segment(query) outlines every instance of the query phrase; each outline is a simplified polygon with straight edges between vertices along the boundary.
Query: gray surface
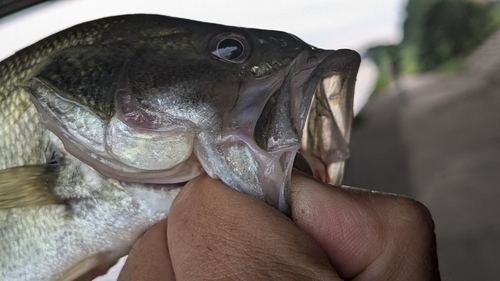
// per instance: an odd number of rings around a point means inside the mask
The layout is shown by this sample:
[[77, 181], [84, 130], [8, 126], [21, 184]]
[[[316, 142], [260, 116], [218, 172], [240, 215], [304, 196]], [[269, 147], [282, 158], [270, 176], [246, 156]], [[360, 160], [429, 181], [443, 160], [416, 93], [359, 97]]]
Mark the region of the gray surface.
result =
[[352, 154], [347, 163], [344, 184], [404, 194], [418, 199], [429, 208], [435, 221], [440, 267], [443, 280], [500, 280], [500, 78], [500, 60], [491, 57], [491, 46], [499, 46], [500, 38], [497, 33], [495, 42], [486, 44], [471, 57], [469, 71], [460, 75], [431, 75], [402, 79], [401, 84], [402, 93], [386, 95], [370, 103], [361, 113], [361, 120], [353, 129], [351, 145]]

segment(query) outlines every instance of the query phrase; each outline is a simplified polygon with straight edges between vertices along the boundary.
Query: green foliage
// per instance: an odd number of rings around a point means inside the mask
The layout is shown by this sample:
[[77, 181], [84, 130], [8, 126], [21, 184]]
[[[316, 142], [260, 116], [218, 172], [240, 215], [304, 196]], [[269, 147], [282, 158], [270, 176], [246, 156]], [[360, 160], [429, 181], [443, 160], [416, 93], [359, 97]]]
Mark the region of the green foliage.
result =
[[490, 24], [494, 30], [496, 27], [500, 27], [500, 5], [494, 6], [490, 13], [491, 15], [491, 20]]
[[375, 94], [379, 93], [388, 88], [391, 84], [393, 80], [388, 71], [380, 71], [377, 77], [373, 91], [374, 95]]
[[490, 11], [486, 5], [482, 5], [467, 1], [447, 0], [440, 0], [431, 6], [424, 16], [422, 24], [422, 32], [418, 41], [419, 48], [419, 52], [418, 56], [421, 70], [425, 71], [439, 68], [440, 66], [458, 58], [463, 58], [469, 54], [488, 36], [494, 31], [491, 25], [492, 19]]
[[384, 90], [401, 74], [419, 73], [428, 71], [449, 72], [455, 72], [462, 69], [466, 58], [473, 50], [493, 33], [500, 28], [500, 5], [486, 4], [481, 4], [468, 0], [408, 0], [406, 9], [407, 15], [403, 25], [404, 37], [401, 43], [397, 45], [389, 45], [375, 46], [369, 49], [368, 54], [374, 61], [379, 69], [379, 73], [375, 88], [375, 93]]
[[459, 57], [455, 57], [457, 58], [452, 58], [444, 62], [438, 66], [435, 70], [439, 72], [456, 72], [463, 69], [465, 65], [465, 58]]
[[376, 64], [379, 70], [377, 80], [374, 89], [374, 93], [380, 92], [389, 87], [393, 80], [393, 75], [397, 75], [399, 71], [400, 65], [399, 67], [400, 62], [398, 54], [399, 54], [398, 45], [381, 45], [373, 47], [368, 50], [368, 54]]
[[417, 42], [420, 37], [421, 28], [424, 16], [426, 12], [429, 8], [436, 0], [408, 0], [406, 8], [406, 18], [403, 24], [403, 32], [404, 36], [402, 44]]
[[409, 74], [418, 72], [420, 67], [418, 61], [417, 57], [418, 55], [418, 46], [415, 44], [401, 44], [400, 49], [400, 56], [402, 61], [401, 64], [401, 74]]

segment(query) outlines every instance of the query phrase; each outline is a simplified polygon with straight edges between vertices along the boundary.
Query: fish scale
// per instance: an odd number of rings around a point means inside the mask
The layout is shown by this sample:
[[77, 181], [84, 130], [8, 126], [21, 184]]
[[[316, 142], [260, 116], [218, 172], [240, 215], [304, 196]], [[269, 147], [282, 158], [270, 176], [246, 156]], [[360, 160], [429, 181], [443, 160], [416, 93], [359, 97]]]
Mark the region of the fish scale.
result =
[[[9, 125], [0, 127], [0, 149], [2, 157], [0, 159], [0, 169], [18, 166], [43, 163], [46, 163], [44, 152], [47, 142], [48, 131], [38, 122], [38, 113], [32, 104], [27, 93], [23, 93], [13, 97], [18, 101], [14, 101], [10, 104], [22, 108], [27, 107], [26, 110], [15, 112], [0, 122], [4, 123]], [[8, 108], [5, 112], [2, 107], [0, 109], [7, 114], [11, 112]], [[5, 101], [9, 102], [10, 97]], [[44, 146], [44, 139], [46, 140]]]
[[172, 202], [185, 182], [204, 172], [238, 190], [262, 200], [285, 213], [289, 212], [288, 184], [296, 156], [302, 168], [336, 185], [341, 181], [343, 162], [348, 154], [347, 145], [352, 114], [352, 96], [360, 58], [356, 52], [349, 50], [330, 51], [314, 48], [292, 35], [282, 32], [232, 27], [155, 15], [124, 15], [84, 23], [60, 32], [18, 52], [0, 64], [0, 280], [89, 280], [103, 273], [128, 251], [140, 234], [167, 215]]
[[[20, 86], [33, 69], [37, 65], [50, 54], [67, 47], [83, 44], [90, 44], [99, 37], [99, 33], [106, 29], [110, 24], [97, 25], [93, 23], [90, 27], [84, 26], [82, 28], [73, 30], [64, 36], [58, 35], [52, 36], [50, 40], [46, 40], [41, 43], [28, 48], [5, 60], [0, 65], [0, 123], [9, 125], [0, 127], [0, 170], [12, 167], [33, 164], [46, 163], [46, 158], [39, 155], [44, 155], [46, 149], [42, 141], [32, 144], [32, 140], [47, 140], [48, 132], [43, 126], [39, 125], [38, 114], [30, 99], [28, 92]], [[1, 129], [9, 128], [7, 132]]]

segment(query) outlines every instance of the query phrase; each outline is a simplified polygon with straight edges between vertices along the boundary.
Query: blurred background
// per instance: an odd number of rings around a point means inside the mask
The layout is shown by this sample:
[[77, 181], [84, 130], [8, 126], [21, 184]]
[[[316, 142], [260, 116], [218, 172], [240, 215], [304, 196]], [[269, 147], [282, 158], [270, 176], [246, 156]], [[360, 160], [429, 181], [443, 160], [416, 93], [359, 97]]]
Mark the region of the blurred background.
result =
[[500, 29], [500, 1], [420, 0], [408, 0], [406, 4], [406, 16], [401, 26], [403, 33], [402, 40], [395, 44], [384, 44], [371, 46], [366, 53], [377, 64], [378, 74], [373, 92], [368, 103], [355, 118], [350, 144], [351, 156], [346, 165], [344, 184], [397, 193], [412, 197], [422, 202], [430, 209], [435, 222], [440, 268], [443, 280], [500, 280]]
[[[355, 102], [355, 117], [351, 139], [351, 158], [347, 161], [344, 184], [406, 195], [423, 202], [430, 210], [435, 220], [439, 260], [443, 280], [500, 280], [500, 5], [500, 1], [474, 0], [267, 0], [246, 1], [216, 0], [207, 1], [193, 0], [174, 1], [162, 0], [121, 1], [81, 0], [48, 1], [34, 0], [0, 0], [0, 60], [49, 35], [76, 24], [107, 16], [136, 13], [153, 13], [230, 25], [287, 31], [296, 35], [312, 45], [326, 49], [350, 48], [362, 53], [363, 61], [358, 77]], [[116, 269], [113, 275], [99, 280], [112, 280], [116, 278]]]

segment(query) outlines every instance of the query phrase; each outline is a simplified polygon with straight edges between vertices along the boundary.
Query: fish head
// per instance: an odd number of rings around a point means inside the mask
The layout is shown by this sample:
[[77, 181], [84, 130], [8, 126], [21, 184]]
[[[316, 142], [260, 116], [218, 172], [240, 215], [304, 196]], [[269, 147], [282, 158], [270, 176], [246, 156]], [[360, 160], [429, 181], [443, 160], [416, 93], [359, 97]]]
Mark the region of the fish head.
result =
[[219, 178], [231, 187], [265, 201], [284, 212], [288, 212], [288, 187], [295, 157], [299, 153], [317, 178], [330, 183], [339, 183], [342, 176], [343, 162], [347, 158], [354, 86], [360, 59], [356, 52], [349, 50], [332, 51], [314, 48], [291, 34], [282, 32], [230, 27], [160, 16], [134, 15], [95, 24], [107, 26], [88, 44], [67, 47], [51, 55], [28, 79], [26, 85], [45, 125], [62, 140], [68, 152], [74, 155], [106, 176], [129, 182], [148, 183], [176, 183], [188, 180], [204, 171], [214, 178]]

